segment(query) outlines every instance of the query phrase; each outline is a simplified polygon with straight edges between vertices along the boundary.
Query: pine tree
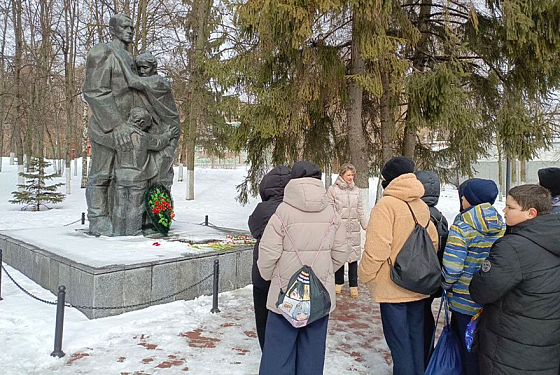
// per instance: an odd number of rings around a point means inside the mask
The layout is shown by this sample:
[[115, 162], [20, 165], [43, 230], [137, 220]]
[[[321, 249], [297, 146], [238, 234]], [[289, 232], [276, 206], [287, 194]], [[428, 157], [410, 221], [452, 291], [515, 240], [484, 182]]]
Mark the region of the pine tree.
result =
[[41, 158], [31, 158], [29, 165], [30, 173], [21, 172], [18, 174], [26, 179], [26, 183], [17, 186], [24, 190], [12, 192], [14, 199], [8, 202], [15, 204], [25, 204], [22, 210], [29, 208], [34, 211], [40, 211], [41, 206], [50, 209], [45, 203], [51, 203], [55, 204], [63, 201], [65, 197], [64, 194], [57, 192], [58, 187], [63, 186], [63, 182], [50, 185], [46, 185], [45, 182], [54, 178], [56, 174], [45, 175], [45, 168], [52, 164]]

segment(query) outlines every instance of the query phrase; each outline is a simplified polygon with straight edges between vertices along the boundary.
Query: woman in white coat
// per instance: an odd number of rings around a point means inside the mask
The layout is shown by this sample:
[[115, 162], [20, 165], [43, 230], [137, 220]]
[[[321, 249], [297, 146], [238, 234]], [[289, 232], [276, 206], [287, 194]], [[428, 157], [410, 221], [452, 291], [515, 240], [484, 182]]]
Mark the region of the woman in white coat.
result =
[[[348, 275], [350, 290], [350, 295], [353, 299], [358, 297], [358, 276], [357, 274], [358, 262], [361, 256], [361, 237], [360, 228], [365, 230], [368, 225], [364, 212], [360, 195], [359, 190], [354, 183], [354, 177], [356, 173], [356, 168], [351, 164], [342, 164], [340, 169], [338, 178], [333, 185], [329, 187], [327, 195], [329, 199], [333, 202], [346, 228], [347, 234], [347, 238], [350, 243], [351, 250], [348, 260]], [[344, 266], [335, 272], [335, 288], [337, 295], [342, 292], [344, 281]]]

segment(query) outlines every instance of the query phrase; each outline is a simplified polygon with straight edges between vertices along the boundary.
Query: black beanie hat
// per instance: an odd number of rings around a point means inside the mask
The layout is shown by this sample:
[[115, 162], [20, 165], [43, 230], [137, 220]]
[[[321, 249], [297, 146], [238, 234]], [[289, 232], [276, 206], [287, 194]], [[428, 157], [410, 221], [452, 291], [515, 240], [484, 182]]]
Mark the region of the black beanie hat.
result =
[[547, 168], [543, 168], [538, 170], [539, 184], [540, 185], [550, 191], [551, 195], [554, 196], [560, 195], [560, 168], [556, 167], [549, 167]]
[[384, 166], [382, 170], [381, 174], [385, 180], [382, 184], [385, 189], [391, 181], [396, 178], [403, 174], [409, 173], [413, 173], [415, 165], [413, 161], [403, 156], [398, 156], [390, 159]]
[[469, 202], [471, 206], [475, 206], [483, 203], [487, 203], [494, 204], [496, 198], [498, 194], [498, 188], [495, 182], [491, 180], [485, 179], [472, 179], [464, 186], [463, 191], [463, 195], [468, 202]]
[[322, 177], [322, 173], [319, 167], [315, 164], [308, 161], [297, 161], [293, 166], [291, 172], [291, 179], [309, 177], [315, 178], [320, 180]]

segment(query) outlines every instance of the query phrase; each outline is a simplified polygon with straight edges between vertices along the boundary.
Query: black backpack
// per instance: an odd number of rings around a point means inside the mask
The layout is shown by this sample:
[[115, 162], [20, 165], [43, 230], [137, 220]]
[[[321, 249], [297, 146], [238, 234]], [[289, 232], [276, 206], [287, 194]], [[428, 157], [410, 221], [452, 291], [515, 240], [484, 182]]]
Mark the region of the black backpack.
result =
[[425, 227], [419, 224], [408, 202], [405, 202], [409, 209], [415, 222], [415, 226], [412, 232], [398, 254], [393, 265], [389, 257], [388, 262], [391, 267], [390, 274], [392, 281], [403, 288], [413, 292], [429, 295], [435, 293], [438, 289], [441, 283], [441, 267], [438, 259], [437, 254], [427, 230], [430, 220]]

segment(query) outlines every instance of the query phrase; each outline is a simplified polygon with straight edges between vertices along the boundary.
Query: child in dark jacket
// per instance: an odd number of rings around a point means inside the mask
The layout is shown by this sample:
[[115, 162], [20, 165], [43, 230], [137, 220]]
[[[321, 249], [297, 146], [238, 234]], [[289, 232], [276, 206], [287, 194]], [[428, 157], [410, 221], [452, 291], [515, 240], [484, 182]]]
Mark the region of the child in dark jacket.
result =
[[263, 178], [259, 186], [259, 191], [262, 201], [258, 204], [248, 220], [248, 225], [252, 235], [257, 241], [254, 247], [252, 272], [253, 294], [254, 306], [257, 334], [261, 350], [264, 348], [265, 334], [265, 330], [268, 313], [266, 305], [270, 282], [263, 279], [260, 274], [257, 266], [259, 243], [265, 228], [270, 218], [275, 212], [279, 204], [282, 203], [284, 195], [284, 189], [290, 179], [291, 170], [287, 167], [283, 166], [277, 166], [267, 173]]
[[483, 307], [473, 301], [469, 294], [469, 285], [473, 275], [479, 270], [484, 260], [488, 257], [489, 251], [493, 243], [502, 236], [505, 228], [501, 217], [493, 205], [498, 193], [497, 185], [492, 180], [478, 179], [473, 179], [463, 186], [462, 206], [463, 210], [455, 219], [450, 229], [446, 246], [444, 251], [442, 272], [443, 280], [442, 286], [447, 292], [452, 312], [451, 327], [459, 338], [464, 375], [479, 375], [478, 357], [476, 353], [468, 353], [463, 339], [467, 325], [472, 317]]
[[[446, 244], [449, 231], [447, 219], [436, 207], [438, 203], [440, 195], [440, 182], [438, 176], [434, 173], [430, 171], [417, 171], [415, 174], [418, 180], [423, 184], [425, 191], [424, 195], [421, 199], [428, 205], [430, 212], [430, 217], [438, 232], [439, 240], [439, 247], [437, 252], [440, 265], [442, 264], [443, 253]], [[435, 327], [435, 320], [432, 311], [431, 306], [434, 299], [441, 297], [441, 289], [426, 300], [424, 311], [424, 348], [425, 366], [428, 365], [433, 347], [431, 342]]]
[[549, 215], [552, 209], [550, 195], [546, 189], [537, 185], [521, 185], [511, 189], [507, 197], [504, 213], [507, 226], [506, 234], [493, 245], [489, 256], [484, 262], [480, 271], [475, 274], [470, 285], [470, 294], [475, 302], [484, 305], [478, 332], [478, 350], [481, 374], [486, 375], [504, 374], [513, 375], [531, 374], [546, 375], [557, 375], [560, 359], [560, 215]]

